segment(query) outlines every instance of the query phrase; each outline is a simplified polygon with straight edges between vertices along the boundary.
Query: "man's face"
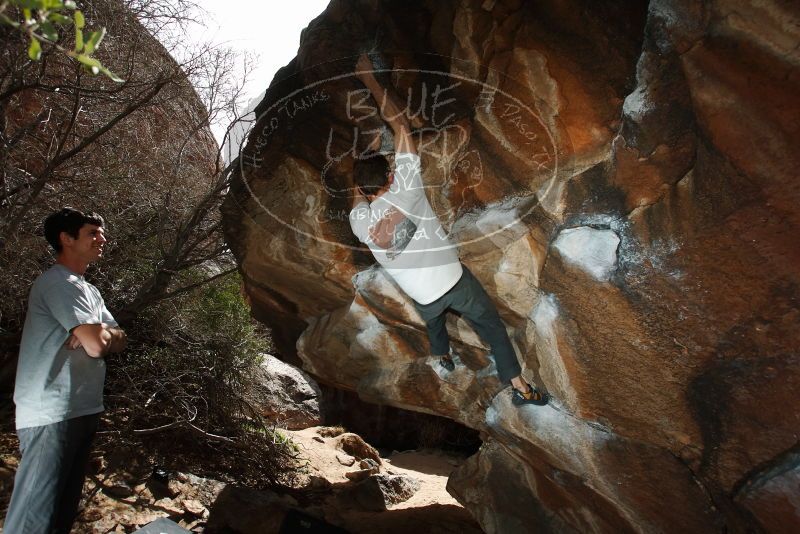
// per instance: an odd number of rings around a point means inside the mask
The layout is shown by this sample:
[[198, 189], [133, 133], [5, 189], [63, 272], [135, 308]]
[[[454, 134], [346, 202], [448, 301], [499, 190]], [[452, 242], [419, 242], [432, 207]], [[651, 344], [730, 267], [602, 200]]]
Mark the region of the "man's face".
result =
[[87, 223], [80, 228], [77, 238], [73, 238], [65, 233], [61, 234], [66, 237], [62, 242], [65, 248], [68, 248], [73, 255], [88, 263], [95, 261], [102, 256], [103, 248], [107, 240], [104, 235], [104, 230], [102, 227]]

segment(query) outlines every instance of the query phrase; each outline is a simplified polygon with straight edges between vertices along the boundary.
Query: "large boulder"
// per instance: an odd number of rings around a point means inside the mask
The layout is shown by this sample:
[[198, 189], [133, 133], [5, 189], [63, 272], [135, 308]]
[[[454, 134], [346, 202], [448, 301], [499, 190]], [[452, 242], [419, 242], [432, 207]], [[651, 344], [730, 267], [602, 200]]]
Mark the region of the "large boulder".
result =
[[341, 494], [339, 498], [343, 506], [347, 506], [352, 503], [365, 510], [380, 512], [387, 510], [388, 506], [406, 501], [414, 495], [420, 488], [419, 481], [410, 476], [402, 475], [376, 474], [367, 478]]
[[[256, 314], [274, 328], [285, 352], [296, 352], [306, 369], [335, 387], [357, 392], [365, 400], [448, 417], [482, 432], [482, 450], [452, 476], [450, 488], [489, 532], [551, 531], [637, 532], [753, 530], [800, 525], [800, 509], [795, 505], [798, 410], [788, 409], [800, 402], [800, 270], [800, 181], [800, 103], [800, 5], [774, 0], [655, 0], [644, 2], [472, 0], [408, 4], [363, 0], [357, 4], [335, 0], [304, 32], [297, 58], [277, 75], [260, 106], [224, 211], [227, 236], [240, 266]], [[554, 395], [550, 406], [514, 408], [483, 343], [460, 317], [449, 317], [448, 330], [465, 366], [444, 375], [429, 354], [424, 325], [410, 301], [351, 235], [347, 219], [352, 163], [382, 126], [352, 73], [357, 51], [379, 47], [391, 72], [378, 75], [393, 84], [421, 125], [419, 143], [428, 197], [459, 246], [462, 259], [494, 298], [527, 376]]]
[[313, 378], [301, 370], [267, 353], [258, 369], [247, 396], [252, 405], [266, 418], [273, 421], [282, 428], [297, 430], [319, 425], [323, 422], [320, 406], [321, 390]]

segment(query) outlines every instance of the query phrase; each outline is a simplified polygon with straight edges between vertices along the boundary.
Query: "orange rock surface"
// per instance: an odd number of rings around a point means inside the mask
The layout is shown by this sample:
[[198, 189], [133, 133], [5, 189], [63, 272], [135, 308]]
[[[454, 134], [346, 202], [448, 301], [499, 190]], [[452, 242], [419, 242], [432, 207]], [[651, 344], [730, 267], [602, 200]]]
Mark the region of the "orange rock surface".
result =
[[[297, 58], [277, 75], [260, 106], [224, 211], [227, 235], [238, 260], [257, 316], [273, 327], [286, 355], [297, 353], [305, 369], [329, 385], [353, 391], [368, 401], [446, 416], [481, 431], [485, 446], [451, 477], [449, 488], [489, 532], [678, 532], [747, 531], [800, 524], [797, 496], [800, 387], [800, 179], [800, 29], [800, 6], [787, 1], [669, 0], [630, 3], [485, 1], [400, 3], [372, 1], [353, 11], [349, 2], [335, 1], [304, 32]], [[481, 341], [463, 320], [451, 316], [447, 327], [465, 365], [444, 376], [428, 353], [425, 327], [408, 299], [351, 235], [347, 219], [353, 160], [374, 140], [381, 123], [352, 73], [358, 51], [379, 48], [387, 63], [383, 76], [421, 120], [423, 176], [432, 205], [459, 246], [462, 260], [484, 284], [506, 323], [527, 377], [554, 395], [550, 406], [514, 408]]]

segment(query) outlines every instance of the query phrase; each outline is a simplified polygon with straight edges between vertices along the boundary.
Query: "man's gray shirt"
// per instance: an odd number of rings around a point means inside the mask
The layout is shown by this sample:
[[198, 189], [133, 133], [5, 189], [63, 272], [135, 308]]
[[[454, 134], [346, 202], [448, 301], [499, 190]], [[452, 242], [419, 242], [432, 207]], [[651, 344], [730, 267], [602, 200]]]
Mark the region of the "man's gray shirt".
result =
[[118, 325], [106, 307], [98, 290], [81, 276], [57, 263], [38, 277], [32, 286], [20, 349], [14, 397], [16, 408], [16, 428], [22, 428], [45, 425], [103, 411], [103, 391], [106, 367], [104, 359], [90, 357], [83, 348], [72, 350], [65, 346], [72, 330], [79, 325], [105, 323], [111, 326]]

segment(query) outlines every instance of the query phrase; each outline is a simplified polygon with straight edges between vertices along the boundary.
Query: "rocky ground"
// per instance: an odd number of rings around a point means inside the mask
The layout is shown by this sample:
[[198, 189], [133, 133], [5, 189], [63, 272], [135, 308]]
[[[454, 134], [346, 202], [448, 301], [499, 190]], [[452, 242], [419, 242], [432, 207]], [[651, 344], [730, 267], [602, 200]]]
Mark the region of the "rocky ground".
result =
[[[481, 533], [472, 516], [445, 490], [448, 475], [464, 458], [456, 454], [433, 450], [393, 451], [382, 456], [356, 434], [348, 433], [340, 427], [313, 427], [284, 433], [295, 445], [304, 467], [293, 487], [283, 494], [245, 488], [234, 483], [205, 478], [182, 472], [159, 471], [136, 458], [127, 464], [119, 459], [96, 455], [91, 464], [91, 475], [85, 486], [84, 505], [74, 531], [80, 533], [131, 532], [164, 516], [193, 532], [226, 532], [259, 533], [279, 532], [282, 524], [291, 531], [331, 532], [382, 533], [421, 531], [435, 533]], [[14, 433], [3, 433], [2, 438], [2, 467], [0, 471], [0, 490], [6, 507], [18, 458]]]

